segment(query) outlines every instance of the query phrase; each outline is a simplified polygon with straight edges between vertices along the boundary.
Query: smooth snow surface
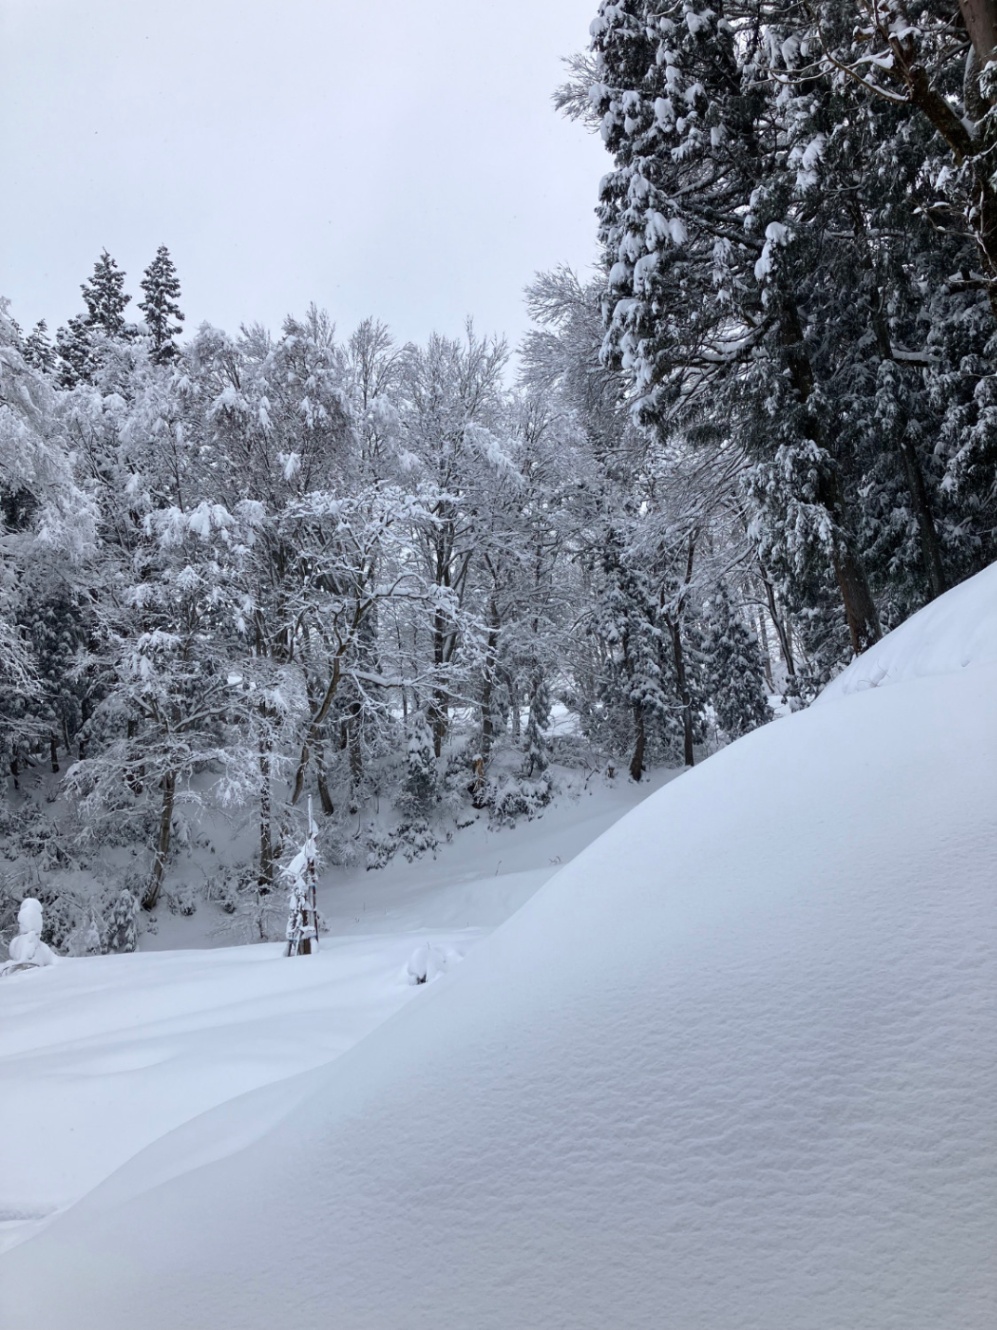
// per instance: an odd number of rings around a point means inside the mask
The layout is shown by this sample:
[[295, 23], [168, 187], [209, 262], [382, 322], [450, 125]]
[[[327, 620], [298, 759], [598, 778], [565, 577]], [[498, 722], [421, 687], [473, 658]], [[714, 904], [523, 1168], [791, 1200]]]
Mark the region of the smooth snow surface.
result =
[[54, 1222], [0, 1260], [0, 1321], [6, 1330], [312, 1330], [416, 1330], [452, 1326], [491, 1330], [990, 1330], [996, 1322], [997, 982], [994, 892], [997, 870], [997, 666], [991, 663], [859, 693], [763, 727], [648, 799], [563, 870], [459, 965], [330, 1066], [230, 1102], [157, 1142]]
[[858, 657], [822, 691], [821, 700], [834, 698], [923, 676], [954, 673], [971, 665], [997, 661], [997, 567], [995, 563], [929, 604], [874, 646]]

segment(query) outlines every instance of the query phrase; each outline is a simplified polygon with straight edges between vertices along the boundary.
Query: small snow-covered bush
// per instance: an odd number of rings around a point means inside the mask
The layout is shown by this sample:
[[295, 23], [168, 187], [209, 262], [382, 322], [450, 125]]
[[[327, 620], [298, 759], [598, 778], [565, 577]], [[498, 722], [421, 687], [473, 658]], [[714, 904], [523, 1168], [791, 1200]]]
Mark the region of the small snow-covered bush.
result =
[[530, 820], [539, 815], [551, 801], [554, 791], [553, 782], [545, 771], [539, 778], [507, 777], [496, 786], [490, 805], [490, 821], [496, 826], [512, 826], [522, 818]]
[[372, 829], [368, 831], [366, 842], [366, 871], [374, 871], [385, 867], [399, 851], [409, 864], [426, 853], [434, 854], [441, 842], [440, 837], [425, 819], [416, 818], [399, 825], [391, 831], [378, 833]]
[[137, 947], [137, 928], [136, 921], [138, 902], [135, 896], [127, 889], [123, 889], [118, 895], [113, 905], [108, 926], [107, 946], [110, 952], [134, 952]]
[[197, 901], [193, 888], [187, 883], [181, 883], [166, 894], [167, 907], [172, 914], [179, 914], [186, 917], [191, 917], [197, 910]]

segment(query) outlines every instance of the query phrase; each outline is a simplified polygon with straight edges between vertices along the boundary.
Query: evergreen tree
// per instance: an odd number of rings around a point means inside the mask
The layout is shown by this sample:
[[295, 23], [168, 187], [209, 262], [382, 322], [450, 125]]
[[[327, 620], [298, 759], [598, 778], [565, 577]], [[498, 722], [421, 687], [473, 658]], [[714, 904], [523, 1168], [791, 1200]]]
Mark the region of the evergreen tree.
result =
[[702, 649], [706, 687], [721, 729], [732, 740], [773, 719], [767, 699], [761, 651], [756, 638], [733, 611], [727, 591], [721, 586], [710, 608]]
[[108, 928], [107, 949], [112, 952], [134, 952], [137, 947], [137, 931], [136, 926], [137, 900], [129, 890], [123, 889], [115, 900]]
[[46, 321], [43, 319], [38, 321], [24, 342], [23, 354], [26, 362], [35, 368], [49, 374], [54, 368], [56, 363], [56, 353], [49, 338]]
[[87, 324], [93, 329], [109, 337], [119, 337], [127, 332], [123, 311], [132, 298], [124, 293], [125, 275], [105, 249], [95, 264], [92, 276], [81, 288], [87, 311]]
[[86, 315], [76, 315], [69, 319], [66, 325], [57, 329], [56, 344], [59, 386], [74, 389], [78, 384], [91, 382], [96, 365], [96, 358], [90, 324]]
[[180, 286], [176, 271], [167, 247], [160, 245], [140, 284], [146, 298], [139, 304], [152, 341], [152, 360], [158, 364], [168, 363], [176, 358], [178, 350], [174, 339], [181, 333], [184, 316], [179, 307]]
[[422, 713], [418, 713], [410, 726], [407, 738], [407, 759], [401, 794], [398, 803], [400, 808], [409, 815], [424, 817], [431, 811], [438, 799], [438, 776], [436, 760], [434, 754], [432, 730]]
[[547, 731], [550, 721], [551, 702], [549, 689], [546, 680], [542, 674], [537, 672], [532, 681], [529, 710], [525, 734], [526, 744], [525, 771], [527, 776], [542, 775], [549, 765], [549, 744]]

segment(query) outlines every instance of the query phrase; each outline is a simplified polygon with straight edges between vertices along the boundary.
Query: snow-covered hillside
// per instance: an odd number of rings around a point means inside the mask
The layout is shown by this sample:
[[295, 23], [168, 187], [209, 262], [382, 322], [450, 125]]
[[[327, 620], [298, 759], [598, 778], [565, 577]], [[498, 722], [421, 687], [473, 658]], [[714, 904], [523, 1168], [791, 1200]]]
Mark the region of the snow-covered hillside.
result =
[[[898, 686], [839, 692], [821, 705], [755, 731], [644, 802], [562, 870], [458, 967], [329, 1066], [228, 1102], [157, 1141], [67, 1212], [0, 1260], [4, 1330], [201, 1330], [421, 1327], [726, 1330], [989, 1330], [995, 1321], [997, 982], [994, 888], [997, 872], [997, 661], [962, 661], [962, 641], [994, 599], [989, 574], [932, 606], [931, 626], [891, 658], [899, 636], [877, 649]], [[929, 641], [937, 669], [907, 666]]]

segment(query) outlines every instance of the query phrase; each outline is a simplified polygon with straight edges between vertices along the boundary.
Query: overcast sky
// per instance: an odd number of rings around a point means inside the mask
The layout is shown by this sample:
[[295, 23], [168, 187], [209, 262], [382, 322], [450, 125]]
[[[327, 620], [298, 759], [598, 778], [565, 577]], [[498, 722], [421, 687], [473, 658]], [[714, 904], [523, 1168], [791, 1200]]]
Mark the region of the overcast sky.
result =
[[139, 278], [160, 243], [168, 244], [180, 274], [188, 332], [204, 319], [234, 332], [242, 322], [260, 321], [277, 330], [284, 316], [314, 302], [328, 309], [344, 334], [368, 314], [384, 319], [401, 339], [424, 339], [433, 328], [455, 335], [469, 313], [480, 331], [519, 337], [526, 326], [521, 293], [534, 272], [564, 262], [584, 271], [594, 258], [596, 189], [610, 162], [596, 138], [554, 111], [549, 97], [564, 75], [560, 59], [585, 46], [594, 0], [161, 0], [0, 0], [0, 99], [4, 205], [0, 212], [0, 289], [23, 327], [44, 316], [52, 329], [83, 308], [79, 288], [105, 246], [128, 274], [127, 287], [137, 300]]

